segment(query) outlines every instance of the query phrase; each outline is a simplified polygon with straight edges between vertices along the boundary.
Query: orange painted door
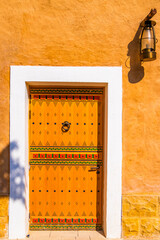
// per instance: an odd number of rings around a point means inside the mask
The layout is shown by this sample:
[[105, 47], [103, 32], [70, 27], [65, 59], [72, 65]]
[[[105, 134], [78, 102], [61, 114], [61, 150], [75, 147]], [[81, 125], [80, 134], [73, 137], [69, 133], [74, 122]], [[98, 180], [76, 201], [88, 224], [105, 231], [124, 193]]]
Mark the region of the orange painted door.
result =
[[103, 89], [99, 88], [59, 89], [30, 89], [30, 102], [29, 127], [30, 144], [29, 155], [30, 173], [29, 180], [30, 184], [29, 188], [30, 202], [30, 230], [52, 229], [54, 230], [69, 229], [101, 229], [102, 225], [102, 198], [103, 162]]

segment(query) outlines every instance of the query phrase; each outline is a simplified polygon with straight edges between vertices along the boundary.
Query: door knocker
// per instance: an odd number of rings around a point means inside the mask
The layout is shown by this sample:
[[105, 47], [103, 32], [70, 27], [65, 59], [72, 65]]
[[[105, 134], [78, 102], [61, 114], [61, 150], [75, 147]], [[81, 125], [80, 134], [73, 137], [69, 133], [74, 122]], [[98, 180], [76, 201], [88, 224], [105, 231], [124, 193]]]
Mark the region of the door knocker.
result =
[[68, 121], [64, 121], [64, 123], [62, 123], [62, 129], [61, 127], [62, 132], [68, 132], [70, 128], [70, 123]]

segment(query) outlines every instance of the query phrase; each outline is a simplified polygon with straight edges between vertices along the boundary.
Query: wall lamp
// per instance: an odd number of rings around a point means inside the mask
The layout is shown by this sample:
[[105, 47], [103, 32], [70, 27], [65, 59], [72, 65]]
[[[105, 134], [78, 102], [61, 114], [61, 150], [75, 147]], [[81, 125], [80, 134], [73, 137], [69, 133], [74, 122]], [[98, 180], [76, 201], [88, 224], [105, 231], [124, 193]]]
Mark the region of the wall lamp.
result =
[[156, 59], [156, 40], [154, 26], [157, 24], [155, 23], [157, 22], [149, 20], [157, 13], [157, 10], [155, 9], [151, 9], [150, 13], [147, 16], [141, 23], [140, 25], [142, 29], [142, 31], [140, 41], [140, 47], [141, 61], [152, 61]]

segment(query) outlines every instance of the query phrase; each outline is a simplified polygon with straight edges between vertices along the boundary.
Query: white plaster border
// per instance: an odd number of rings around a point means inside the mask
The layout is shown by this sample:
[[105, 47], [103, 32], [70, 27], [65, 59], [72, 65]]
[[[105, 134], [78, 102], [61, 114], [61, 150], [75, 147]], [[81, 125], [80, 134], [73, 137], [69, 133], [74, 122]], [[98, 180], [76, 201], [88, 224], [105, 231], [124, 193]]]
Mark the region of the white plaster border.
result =
[[[10, 191], [9, 214], [9, 239], [16, 239], [25, 238], [28, 232], [29, 223], [28, 222], [29, 183], [28, 170], [28, 88], [28, 84], [44, 83], [99, 83], [108, 84], [108, 130], [107, 143], [108, 147], [107, 152], [107, 178], [105, 182], [107, 183], [107, 190], [106, 203], [107, 209], [103, 209], [106, 211], [107, 234], [107, 238], [121, 238], [121, 204], [122, 172], [122, 67], [57, 67], [35, 66], [11, 66], [10, 81], [10, 144], [15, 141], [19, 148], [13, 153], [18, 165], [25, 169], [25, 173], [23, 177], [24, 184], [23, 195], [25, 199], [25, 205], [20, 199], [14, 200], [14, 183], [10, 179]], [[10, 171], [12, 173], [12, 163]], [[11, 152], [11, 146], [10, 148], [10, 154]]]

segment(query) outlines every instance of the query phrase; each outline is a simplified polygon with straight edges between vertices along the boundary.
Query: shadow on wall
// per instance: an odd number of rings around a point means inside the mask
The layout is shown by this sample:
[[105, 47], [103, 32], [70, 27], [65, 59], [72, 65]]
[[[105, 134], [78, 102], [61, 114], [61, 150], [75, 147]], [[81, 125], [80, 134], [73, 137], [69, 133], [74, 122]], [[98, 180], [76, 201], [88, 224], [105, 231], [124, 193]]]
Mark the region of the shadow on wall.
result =
[[144, 68], [145, 67], [141, 66], [140, 53], [140, 43], [139, 39], [141, 32], [141, 28], [140, 25], [135, 35], [133, 40], [128, 44], [128, 52], [127, 56], [130, 56], [130, 70], [128, 74], [128, 79], [130, 83], [136, 83], [142, 80], [144, 76]]
[[[19, 162], [19, 158], [16, 155], [17, 149], [18, 151], [18, 146], [16, 142], [11, 142], [11, 144], [6, 147], [0, 154], [0, 195], [9, 195], [9, 171], [10, 173], [10, 179], [12, 183], [12, 188], [10, 194], [10, 198], [14, 200], [21, 200], [23, 204], [25, 204], [24, 189], [25, 189], [24, 182], [24, 167], [20, 166]], [[9, 156], [9, 149], [10, 151], [10, 159]], [[9, 163], [10, 161], [10, 165]], [[11, 168], [11, 172], [10, 170]]]
[[0, 195], [8, 196], [9, 194], [9, 168], [10, 170], [9, 165], [10, 167], [9, 160], [9, 146], [7, 146], [0, 154]]

